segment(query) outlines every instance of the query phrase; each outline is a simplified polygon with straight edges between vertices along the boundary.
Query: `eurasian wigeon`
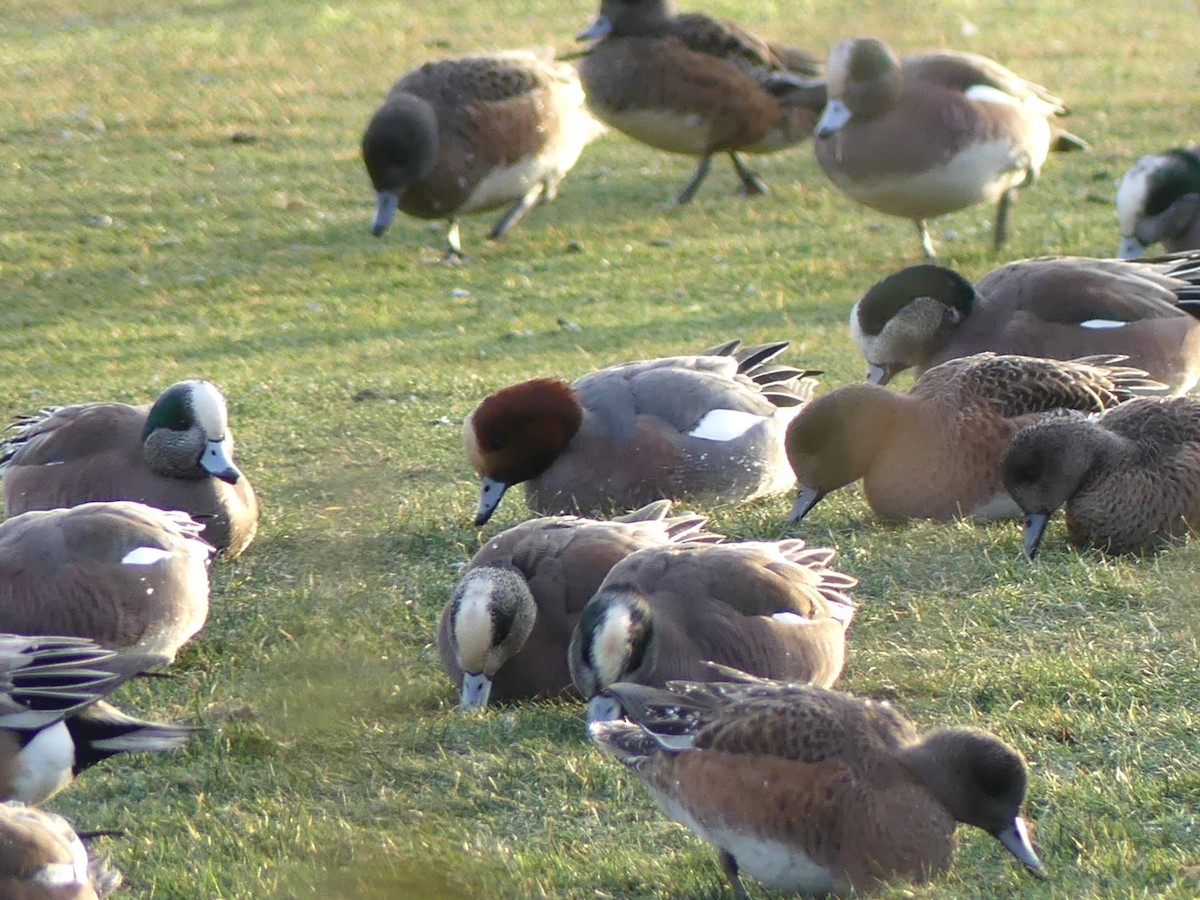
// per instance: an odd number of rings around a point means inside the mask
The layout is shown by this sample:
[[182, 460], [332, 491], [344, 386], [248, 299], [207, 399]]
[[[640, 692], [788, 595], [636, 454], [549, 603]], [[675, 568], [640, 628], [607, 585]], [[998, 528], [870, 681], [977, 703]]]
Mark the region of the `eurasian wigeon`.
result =
[[507, 387], [485, 398], [466, 418], [463, 428], [464, 451], [483, 484], [474, 524], [485, 524], [509, 487], [524, 482], [526, 503], [542, 514], [629, 510], [653, 501], [691, 496], [731, 502], [786, 490], [795, 483], [782, 445], [786, 426], [813, 394], [817, 383], [805, 371], [771, 364], [788, 346], [784, 341], [739, 350], [734, 340], [697, 355], [654, 359], [617, 365], [587, 374], [570, 385], [557, 379], [537, 379]]

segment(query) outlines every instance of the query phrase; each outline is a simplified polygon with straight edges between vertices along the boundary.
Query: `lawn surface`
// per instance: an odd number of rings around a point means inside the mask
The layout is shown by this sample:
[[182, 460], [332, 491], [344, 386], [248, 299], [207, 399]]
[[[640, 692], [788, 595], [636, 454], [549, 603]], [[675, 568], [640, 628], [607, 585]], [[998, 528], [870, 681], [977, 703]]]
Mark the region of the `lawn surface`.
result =
[[[876, 279], [915, 260], [912, 226], [852, 205], [824, 182], [807, 145], [755, 162], [774, 196], [741, 202], [722, 160], [689, 208], [664, 210], [694, 165], [611, 134], [589, 148], [551, 206], [537, 209], [500, 245], [484, 242], [489, 216], [463, 222], [468, 266], [439, 265], [444, 226], [400, 217], [381, 241], [366, 233], [374, 200], [357, 154], [360, 130], [396, 75], [429, 58], [534, 43], [566, 49], [595, 12], [591, 2], [122, 0], [7, 0], [0, 24], [3, 93], [0, 200], [2, 418], [52, 404], [105, 398], [145, 403], [175, 379], [203, 375], [226, 390], [242, 468], [257, 487], [264, 511], [258, 539], [244, 558], [214, 569], [212, 613], [205, 631], [180, 656], [172, 682], [130, 685], [117, 699], [133, 712], [206, 726], [183, 753], [109, 763], [49, 804], [84, 828], [127, 828], [129, 837], [105, 841], [133, 897], [723, 897], [723, 880], [711, 850], [658, 812], [639, 784], [585, 742], [578, 707], [545, 703], [461, 718], [432, 644], [434, 624], [461, 568], [484, 539], [528, 516], [517, 490], [483, 531], [470, 527], [477, 486], [459, 443], [462, 418], [486, 392], [529, 376], [578, 374], [615, 362], [700, 349], [728, 338], [793, 341], [785, 362], [822, 369], [827, 387], [859, 379], [864, 371], [844, 324], [851, 304]], [[1061, 519], [1052, 524], [1036, 564], [1023, 559], [1016, 524], [878, 526], [856, 489], [829, 498], [796, 533], [785, 524], [790, 498], [708, 509], [713, 527], [738, 538], [792, 535], [839, 548], [838, 565], [861, 580], [843, 688], [892, 699], [921, 723], [984, 726], [1021, 749], [1032, 766], [1028, 810], [1051, 880], [1035, 883], [985, 834], [965, 831], [954, 871], [915, 893], [922, 897], [1191, 897], [1200, 894], [1196, 546], [1182, 546], [1151, 559], [1107, 559], [1066, 549]], [[1115, 251], [1114, 181], [1137, 155], [1194, 139], [1196, 90], [1195, 1], [1155, 5], [1010, 2], [713, 2], [706, 6], [768, 36], [820, 51], [851, 34], [877, 33], [902, 51], [944, 47], [983, 52], [1063, 94], [1092, 153], [1056, 157], [1017, 205], [1005, 254], [990, 250], [990, 208], [950, 215], [933, 227], [946, 261], [973, 278], [1010, 258], [1056, 253], [1108, 255]]]

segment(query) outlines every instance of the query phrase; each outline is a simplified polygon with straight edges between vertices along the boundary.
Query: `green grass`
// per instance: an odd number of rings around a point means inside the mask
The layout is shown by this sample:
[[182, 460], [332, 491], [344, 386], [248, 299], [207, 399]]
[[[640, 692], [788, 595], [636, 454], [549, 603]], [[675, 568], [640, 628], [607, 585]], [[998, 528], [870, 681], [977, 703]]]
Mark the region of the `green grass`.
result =
[[[788, 362], [824, 369], [827, 386], [862, 377], [845, 325], [849, 306], [873, 281], [914, 259], [912, 226], [853, 206], [823, 180], [806, 146], [759, 162], [774, 197], [738, 202], [729, 168], [720, 162], [689, 209], [663, 211], [694, 165], [610, 135], [588, 149], [553, 205], [537, 210], [501, 244], [484, 243], [487, 217], [463, 223], [469, 266], [438, 265], [444, 226], [402, 219], [379, 241], [366, 234], [373, 199], [357, 154], [360, 130], [396, 75], [427, 58], [534, 42], [564, 48], [595, 12], [591, 0], [248, 2], [156, 0], [8, 0], [0, 29], [5, 109], [0, 147], [1, 417], [94, 397], [146, 402], [172, 380], [201, 374], [227, 392], [241, 460], [264, 505], [260, 537], [243, 559], [215, 568], [211, 621], [175, 666], [176, 681], [129, 686], [118, 699], [133, 711], [207, 726], [182, 754], [107, 764], [51, 803], [83, 828], [128, 828], [129, 837], [105, 842], [135, 897], [723, 896], [722, 877], [710, 850], [659, 813], [636, 782], [586, 744], [577, 707], [537, 704], [460, 718], [431, 644], [435, 620], [461, 568], [483, 539], [527, 516], [517, 491], [483, 533], [469, 526], [477, 487], [460, 449], [459, 421], [487, 391], [534, 374], [576, 375], [613, 362], [698, 349], [729, 337], [793, 340]], [[1052, 526], [1037, 564], [1024, 561], [1015, 524], [878, 526], [853, 489], [825, 501], [801, 532], [810, 541], [840, 548], [839, 565], [862, 580], [843, 687], [894, 700], [923, 724], [978, 724], [1020, 747], [1032, 766], [1028, 809], [1052, 880], [1035, 884], [984, 834], [964, 833], [956, 868], [919, 896], [1196, 896], [1199, 886], [1195, 546], [1181, 546], [1152, 559], [1110, 559], [1066, 550], [1061, 521]], [[978, 208], [938, 221], [934, 233], [951, 264], [975, 278], [1005, 259], [1050, 253], [1111, 254], [1118, 241], [1111, 201], [1115, 180], [1136, 155], [1194, 138], [1195, 61], [1176, 35], [1194, 32], [1194, 3], [1144, 13], [1129, 5], [1052, 2], [712, 2], [706, 6], [767, 35], [819, 50], [852, 33], [879, 33], [903, 51], [945, 46], [986, 52], [1065, 95], [1093, 152], [1056, 158], [1016, 206], [1011, 244], [1000, 257], [988, 246], [991, 210]], [[735, 536], [785, 536], [790, 499], [709, 510], [715, 526]]]

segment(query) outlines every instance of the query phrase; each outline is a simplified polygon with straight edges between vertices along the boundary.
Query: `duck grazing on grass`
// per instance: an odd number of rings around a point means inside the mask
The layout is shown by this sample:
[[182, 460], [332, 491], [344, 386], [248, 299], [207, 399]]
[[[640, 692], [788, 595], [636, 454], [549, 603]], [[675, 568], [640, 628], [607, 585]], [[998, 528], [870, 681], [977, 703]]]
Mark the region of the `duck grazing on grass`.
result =
[[1126, 365], [1143, 370], [1177, 394], [1190, 390], [1200, 378], [1200, 254], [1141, 262], [1077, 257], [1048, 257], [1013, 261], [991, 271], [974, 285], [953, 270], [930, 264], [911, 266], [880, 280], [852, 308], [850, 320], [851, 335], [868, 363], [868, 380], [883, 385], [903, 369], [914, 367], [917, 375], [945, 361], [986, 351], [1065, 360], [1100, 354], [1123, 354]]
[[458, 221], [462, 215], [509, 206], [489, 232], [492, 239], [502, 238], [536, 203], [554, 199], [558, 183], [575, 164], [584, 146], [603, 130], [587, 112], [578, 75], [570, 64], [554, 62], [531, 50], [429, 62], [401, 77], [368, 123], [361, 142], [363, 160], [378, 199], [371, 230], [377, 237], [388, 227], [397, 209], [419, 218], [448, 220], [447, 261], [463, 260]]
[[845, 634], [856, 608], [847, 593], [857, 580], [830, 568], [834, 550], [808, 547], [796, 539], [778, 542], [664, 546], [637, 551], [613, 567], [583, 611], [567, 652], [574, 685], [589, 702], [588, 720], [612, 719], [621, 713], [605, 690], [618, 680], [660, 686], [676, 679], [703, 679], [710, 675], [709, 661], [730, 665], [757, 675], [830, 685], [839, 677], [844, 664]]
[[1064, 505], [1070, 542], [1114, 553], [1138, 553], [1159, 549], [1169, 538], [1186, 534], [1200, 526], [1200, 398], [1181, 397], [1172, 399], [1138, 398], [1096, 416], [1073, 415], [1048, 418], [1015, 435], [1002, 461], [1005, 487], [1025, 514], [1025, 551], [1035, 557], [1050, 516]]
[[147, 408], [105, 401], [47, 409], [16, 422], [14, 435], [0, 446], [0, 456], [6, 515], [73, 506], [92, 501], [133, 500], [164, 510], [182, 510], [203, 524], [203, 538], [230, 559], [242, 553], [252, 540], [258, 525], [258, 500], [249, 482], [233, 462], [233, 437], [229, 428], [225, 398], [214, 384], [199, 379], [172, 384]]
[[1162, 388], [1139, 370], [1116, 366], [1112, 357], [1059, 361], [1019, 356], [984, 353], [948, 361], [925, 372], [906, 395], [872, 384], [851, 384], [839, 388], [811, 402], [792, 422], [787, 433], [787, 453], [801, 487], [790, 520], [798, 523], [828, 493], [863, 478], [866, 498], [875, 514], [884, 521], [902, 521], [914, 518], [946, 520], [962, 516], [980, 521], [1021, 515], [1019, 508], [1003, 487], [1000, 461], [1013, 435], [1042, 416], [1066, 409], [1099, 412], [1143, 391]]
[[990, 833], [1035, 876], [1043, 873], [1020, 812], [1027, 790], [1027, 767], [1019, 754], [990, 733], [955, 727], [920, 734], [908, 719], [885, 702], [875, 702], [815, 686], [750, 679], [718, 666], [713, 679], [743, 678], [741, 682], [673, 683], [669, 691], [624, 682], [608, 688], [633, 721], [599, 721], [588, 726], [592, 741], [614, 755], [643, 781], [666, 814], [715, 846], [735, 894], [746, 897], [740, 874], [746, 872], [775, 888], [811, 896], [866, 892], [893, 879], [927, 880], [952, 866], [956, 823], [963, 822]]
[[1128, 259], [1139, 258], [1150, 245], [1161, 242], [1168, 252], [1200, 249], [1200, 144], [1185, 148], [1177, 148], [1141, 157], [1123, 176], [1117, 191], [1116, 205], [1121, 238], [1117, 256]]
[[770, 193], [760, 177], [748, 168], [741, 153], [769, 153], [790, 147], [809, 137], [826, 99], [825, 84], [819, 80], [820, 64], [805, 52], [772, 44], [734, 25], [697, 13], [676, 15], [671, 0], [602, 0], [599, 16], [578, 38], [595, 41], [578, 62], [590, 109], [604, 122], [637, 140], [666, 151], [699, 157], [698, 169], [676, 199], [679, 206], [690, 201], [708, 173], [713, 154], [728, 153], [746, 195]]
[[672, 517], [669, 501], [658, 501], [630, 514], [608, 521], [571, 517], [546, 517], [524, 522], [496, 536], [476, 553], [441, 615], [437, 639], [443, 669], [459, 689], [461, 709], [483, 708], [491, 701], [574, 695], [567, 663], [567, 646], [583, 607], [615, 564], [640, 548], [680, 542], [719, 541], [721, 536], [702, 531], [706, 519], [690, 513]]
[[120, 872], [111, 868], [105, 855], [89, 858], [87, 849], [68, 821], [61, 816], [16, 802], [0, 803], [0, 846], [5, 850], [0, 856], [0, 895], [11, 900], [98, 900], [111, 894], [121, 886], [123, 880]]
[[997, 249], [1006, 241], [1009, 209], [1019, 188], [1034, 182], [1049, 152], [1086, 148], [1084, 142], [1057, 127], [1052, 120], [1067, 113], [1060, 99], [989, 58], [969, 53], [937, 52], [897, 58], [882, 41], [872, 38], [857, 38], [838, 43], [830, 52], [827, 68], [829, 101], [815, 129], [814, 144], [819, 164], [836, 187], [853, 200], [884, 213], [913, 220], [926, 257], [935, 255], [926, 220], [982, 202], [998, 202], [993, 241]]
[[786, 426], [812, 395], [817, 385], [810, 372], [772, 364], [788, 345], [783, 341], [738, 350], [739, 341], [730, 341], [694, 356], [661, 358], [618, 365], [585, 375], [571, 385], [555, 379], [538, 379], [507, 387], [485, 398], [465, 419], [463, 433], [465, 453], [483, 482], [474, 524], [485, 524], [510, 486], [524, 482], [527, 505], [539, 513], [577, 513], [636, 508], [656, 500], [697, 496], [733, 502], [789, 489], [794, 482], [782, 445]]
[[68, 637], [34, 637], [0, 634], [0, 799], [39, 804], [69, 784], [77, 774], [104, 759], [123, 752], [150, 752], [177, 749], [196, 729], [143, 721], [127, 716], [101, 699], [132, 677], [166, 664], [165, 656], [136, 652], [114, 652], [85, 639]]

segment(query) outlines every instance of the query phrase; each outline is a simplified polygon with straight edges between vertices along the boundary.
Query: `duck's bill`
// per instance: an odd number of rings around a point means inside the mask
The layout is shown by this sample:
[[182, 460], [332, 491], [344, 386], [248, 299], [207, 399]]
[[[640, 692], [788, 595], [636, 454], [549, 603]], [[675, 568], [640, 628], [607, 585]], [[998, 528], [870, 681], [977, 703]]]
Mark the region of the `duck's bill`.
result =
[[1025, 552], [1030, 559], [1035, 558], [1049, 521], [1049, 513], [1030, 513], [1025, 516], [1024, 522], [1023, 543]]
[[479, 527], [486, 523], [490, 518], [499, 504], [508, 486], [503, 482], [485, 476], [481, 480], [481, 492], [474, 519], [474, 526]]
[[398, 207], [398, 196], [392, 191], [380, 191], [377, 196], [377, 203], [371, 226], [371, 235], [380, 236], [390, 224]]
[[464, 712], [483, 709], [487, 706], [492, 686], [492, 679], [481, 673], [472, 673], [464, 672], [460, 692], [460, 710]]
[[1028, 834], [1028, 830], [1025, 820], [1019, 816], [1010, 825], [993, 834], [1013, 856], [1024, 865], [1029, 872], [1039, 878], [1046, 878], [1046, 873], [1034, 850]]
[[799, 493], [792, 509], [789, 519], [790, 523], [795, 524], [800, 522], [825, 496], [825, 492], [813, 487], [803, 487]]

